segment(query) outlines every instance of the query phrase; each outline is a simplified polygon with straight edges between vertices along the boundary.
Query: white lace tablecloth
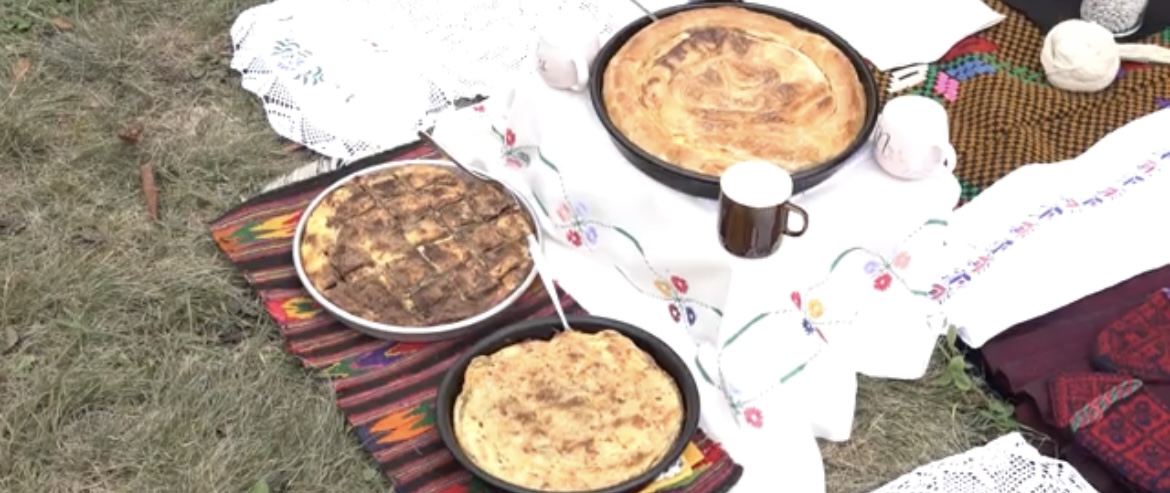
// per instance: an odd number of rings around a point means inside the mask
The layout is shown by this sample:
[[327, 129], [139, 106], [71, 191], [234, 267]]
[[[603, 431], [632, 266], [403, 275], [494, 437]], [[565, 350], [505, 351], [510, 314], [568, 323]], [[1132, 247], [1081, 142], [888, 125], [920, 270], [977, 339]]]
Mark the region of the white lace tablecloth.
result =
[[1023, 493], [1086, 493], [1095, 491], [1079, 473], [1066, 462], [1044, 457], [1016, 432], [999, 438], [981, 447], [922, 466], [873, 492], [878, 493], [985, 493], [1000, 492]]

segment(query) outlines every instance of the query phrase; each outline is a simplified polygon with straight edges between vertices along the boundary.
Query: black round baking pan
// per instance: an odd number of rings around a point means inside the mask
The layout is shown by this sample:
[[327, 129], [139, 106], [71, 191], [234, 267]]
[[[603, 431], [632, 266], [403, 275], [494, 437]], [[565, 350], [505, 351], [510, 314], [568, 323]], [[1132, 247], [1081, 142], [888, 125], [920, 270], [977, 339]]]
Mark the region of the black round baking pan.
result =
[[[697, 430], [700, 416], [700, 398], [695, 379], [682, 359], [664, 342], [652, 334], [626, 323], [608, 318], [584, 315], [567, 316], [570, 326], [575, 330], [592, 334], [609, 328], [632, 340], [634, 344], [653, 358], [661, 368], [675, 380], [682, 396], [684, 411], [682, 430], [661, 461], [645, 472], [623, 483], [606, 488], [583, 493], [633, 493], [641, 490], [674, 465]], [[496, 331], [467, 350], [446, 373], [437, 391], [436, 403], [437, 427], [442, 441], [459, 463], [480, 479], [502, 491], [513, 493], [547, 493], [511, 484], [489, 474], [474, 464], [463, 451], [455, 436], [453, 426], [453, 408], [456, 398], [462, 392], [465, 371], [474, 357], [491, 354], [505, 347], [528, 340], [541, 339], [548, 340], [563, 329], [558, 318], [550, 317], [519, 322]]]
[[[656, 181], [686, 194], [709, 198], [717, 198], [719, 193], [719, 177], [694, 172], [665, 161], [644, 151], [631, 141], [615, 126], [610, 118], [603, 99], [604, 73], [610, 61], [621, 47], [633, 36], [651, 23], [651, 18], [643, 16], [621, 29], [601, 48], [591, 68], [590, 94], [595, 112], [621, 154], [636, 167]], [[878, 115], [878, 92], [875, 80], [860, 53], [838, 35], [820, 24], [794, 13], [774, 7], [739, 1], [705, 1], [671, 7], [655, 12], [659, 19], [691, 10], [724, 6], [734, 6], [780, 18], [808, 31], [821, 35], [840, 49], [852, 63], [864, 88], [866, 100], [866, 116], [862, 127], [854, 141], [835, 157], [811, 169], [793, 174], [794, 193], [805, 191], [825, 181], [838, 171], [845, 162], [864, 145], [873, 132]]]

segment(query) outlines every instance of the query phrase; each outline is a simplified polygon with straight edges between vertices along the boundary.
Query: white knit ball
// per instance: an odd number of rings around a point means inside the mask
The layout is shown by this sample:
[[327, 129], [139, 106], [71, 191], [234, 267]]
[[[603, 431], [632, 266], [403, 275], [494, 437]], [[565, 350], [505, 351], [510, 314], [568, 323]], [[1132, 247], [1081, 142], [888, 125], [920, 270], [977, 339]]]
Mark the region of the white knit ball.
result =
[[1048, 80], [1052, 85], [1065, 90], [1077, 92], [1095, 92], [1107, 88], [1116, 78], [1120, 65], [1119, 49], [1111, 32], [1097, 24], [1080, 20], [1068, 20], [1057, 25], [1049, 32], [1044, 41], [1041, 56], [1041, 61]]

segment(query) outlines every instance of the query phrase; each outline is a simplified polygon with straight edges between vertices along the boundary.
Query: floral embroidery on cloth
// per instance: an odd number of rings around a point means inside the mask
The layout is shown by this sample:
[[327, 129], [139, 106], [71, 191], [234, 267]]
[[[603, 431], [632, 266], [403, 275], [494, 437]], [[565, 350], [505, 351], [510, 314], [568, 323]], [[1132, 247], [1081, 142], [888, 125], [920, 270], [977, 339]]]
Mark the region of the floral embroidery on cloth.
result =
[[694, 326], [697, 320], [697, 315], [694, 309], [688, 305], [686, 300], [683, 296], [689, 291], [689, 286], [686, 280], [678, 276], [671, 276], [669, 280], [659, 279], [653, 283], [658, 292], [668, 299], [668, 311], [671, 318], [676, 323], [684, 321], [689, 326]]
[[1004, 235], [987, 245], [977, 254], [968, 260], [965, 267], [956, 268], [951, 274], [943, 276], [929, 291], [931, 299], [942, 302], [949, 298], [954, 292], [964, 287], [977, 275], [989, 269], [995, 258], [1007, 251], [1017, 242], [1032, 234], [1034, 230], [1066, 216], [1092, 210], [1121, 197], [1129, 190], [1144, 183], [1148, 179], [1159, 173], [1170, 158], [1170, 151], [1156, 154], [1109, 183], [1105, 183], [1076, 197], [1063, 197], [1043, 206], [1033, 213], [1006, 228]]
[[556, 215], [562, 226], [566, 227], [565, 239], [575, 247], [590, 246], [595, 246], [598, 242], [599, 235], [597, 229], [585, 219], [588, 215], [588, 208], [584, 202], [578, 201], [565, 201], [557, 206]]

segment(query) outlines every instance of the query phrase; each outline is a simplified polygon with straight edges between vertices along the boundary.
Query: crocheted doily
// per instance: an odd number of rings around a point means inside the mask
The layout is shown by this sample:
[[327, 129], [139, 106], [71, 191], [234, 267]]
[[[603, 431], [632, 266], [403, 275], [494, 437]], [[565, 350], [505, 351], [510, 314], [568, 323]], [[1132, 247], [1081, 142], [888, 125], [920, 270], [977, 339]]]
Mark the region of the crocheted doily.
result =
[[1016, 432], [999, 438], [981, 447], [922, 466], [875, 491], [874, 493], [1059, 493], [1096, 492], [1069, 463], [1042, 456]]

